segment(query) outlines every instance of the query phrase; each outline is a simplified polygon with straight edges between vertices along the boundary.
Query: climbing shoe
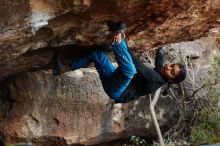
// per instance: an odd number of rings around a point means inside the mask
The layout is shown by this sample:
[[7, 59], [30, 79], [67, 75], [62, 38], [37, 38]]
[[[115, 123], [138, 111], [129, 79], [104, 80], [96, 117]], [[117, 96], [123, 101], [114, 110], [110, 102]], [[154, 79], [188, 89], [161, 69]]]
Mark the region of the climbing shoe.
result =
[[57, 53], [56, 52], [54, 56], [54, 60], [53, 75], [56, 76], [57, 76], [62, 74], [62, 70], [64, 66], [63, 65], [60, 59], [60, 55]]
[[127, 25], [123, 22], [122, 21], [114, 22], [112, 20], [108, 20], [107, 22], [107, 26], [109, 27], [108, 31], [115, 32], [120, 32], [124, 30], [126, 26]]

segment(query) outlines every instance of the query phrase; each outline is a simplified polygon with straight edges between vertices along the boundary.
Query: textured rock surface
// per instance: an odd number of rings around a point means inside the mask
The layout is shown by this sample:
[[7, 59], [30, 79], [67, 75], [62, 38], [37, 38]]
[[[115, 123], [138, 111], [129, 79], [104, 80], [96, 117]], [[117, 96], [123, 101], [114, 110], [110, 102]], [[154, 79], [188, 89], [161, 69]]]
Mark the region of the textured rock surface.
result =
[[[149, 109], [149, 98], [143, 97], [127, 104], [106, 104], [110, 100], [104, 92], [97, 74], [92, 70], [88, 70], [80, 71], [70, 72], [61, 77], [54, 78], [51, 73], [41, 71], [33, 73], [27, 73], [19, 77], [10, 83], [10, 87], [11, 97], [14, 101], [8, 111], [5, 111], [6, 102], [1, 102], [0, 110], [1, 115], [0, 132], [4, 134], [8, 142], [31, 141], [40, 145], [56, 145], [79, 144], [95, 144], [122, 138], [127, 138], [132, 135], [137, 134], [146, 136], [153, 139], [156, 135]], [[170, 98], [161, 98], [157, 107], [157, 114], [161, 128], [164, 130], [170, 127], [175, 121], [178, 113], [174, 103]]]
[[[110, 40], [108, 36], [107, 27], [105, 23], [108, 19], [119, 20], [124, 20], [127, 25], [127, 41], [133, 52], [140, 56], [145, 50], [162, 45], [179, 42], [194, 40], [209, 34], [209, 38], [200, 40], [197, 42], [189, 42], [182, 44], [175, 44], [172, 46], [188, 53], [188, 56], [196, 58], [200, 57], [198, 63], [199, 67], [192, 70], [195, 74], [194, 79], [201, 82], [203, 80], [199, 76], [209, 65], [209, 54], [212, 48], [220, 45], [220, 36], [219, 32], [220, 22], [220, 5], [219, 0], [107, 0], [22, 0], [18, 1], [14, 0], [0, 0], [0, 86], [3, 80], [19, 73], [29, 71], [33, 71], [50, 68], [49, 63], [55, 51], [62, 51], [64, 60], [70, 54], [77, 56], [78, 51], [85, 49], [89, 50], [96, 45], [104, 44], [109, 44]], [[0, 94], [5, 100], [9, 95], [12, 99], [10, 101], [4, 100], [0, 100], [0, 135], [3, 134], [9, 142], [28, 141], [32, 141], [40, 145], [57, 145], [80, 144], [92, 144], [104, 142], [136, 134], [151, 137], [155, 137], [155, 133], [147, 106], [150, 101], [146, 98], [142, 98], [138, 101], [125, 104], [107, 105], [109, 99], [103, 91], [97, 76], [95, 73], [85, 72], [85, 76], [70, 73], [60, 78], [54, 78], [50, 73], [41, 71], [21, 75], [10, 83], [10, 91], [4, 90], [0, 90]], [[170, 119], [176, 116], [172, 103], [169, 99], [161, 99], [157, 113], [160, 120], [160, 124], [163, 130], [172, 126]], [[200, 87], [200, 85], [192, 88], [193, 85], [188, 85], [189, 89], [195, 89]], [[86, 47], [75, 47], [77, 45]], [[203, 55], [208, 55], [203, 59]]]
[[[88, 45], [105, 44], [110, 41], [107, 36], [105, 21], [110, 19], [117, 20], [124, 20], [127, 24], [127, 37], [128, 43], [133, 50], [140, 53], [150, 48], [165, 44], [173, 43], [197, 39], [203, 36], [206, 36], [210, 29], [219, 27], [220, 21], [220, 5], [219, 0], [131, 0], [57, 0], [23, 0], [19, 1], [13, 0], [1, 0], [0, 5], [0, 68], [1, 80], [8, 76], [29, 70], [41, 68], [47, 64], [51, 58], [53, 49], [49, 46], [60, 46], [68, 44]], [[32, 55], [26, 56], [24, 54], [33, 51]]]

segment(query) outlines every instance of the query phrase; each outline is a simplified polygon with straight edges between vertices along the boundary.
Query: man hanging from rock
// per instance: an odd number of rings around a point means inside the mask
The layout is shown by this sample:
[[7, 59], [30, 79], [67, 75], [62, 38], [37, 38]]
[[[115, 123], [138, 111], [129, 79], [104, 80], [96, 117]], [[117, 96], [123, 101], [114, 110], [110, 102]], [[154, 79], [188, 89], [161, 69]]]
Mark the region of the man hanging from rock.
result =
[[167, 84], [179, 83], [183, 81], [186, 77], [185, 68], [182, 64], [169, 64], [163, 65], [164, 52], [162, 48], [158, 48], [156, 55], [155, 62], [155, 68], [153, 69], [146, 66], [137, 59], [132, 53], [129, 49], [126, 42], [125, 37], [124, 28], [125, 30], [125, 23], [121, 22], [108, 22], [109, 31], [113, 33], [113, 42], [111, 45], [113, 49], [116, 61], [117, 61], [118, 67], [116, 68], [113, 66], [105, 52], [101, 50], [95, 50], [88, 54], [82, 57], [73, 59], [69, 66], [64, 66], [61, 61], [59, 55], [56, 55], [55, 60], [55, 65], [53, 69], [53, 73], [55, 76], [60, 75], [66, 71], [75, 70], [85, 67], [90, 63], [94, 61], [94, 65], [98, 72], [105, 92], [107, 93], [110, 98], [115, 100], [116, 103], [123, 103], [128, 102], [140, 96], [153, 93], [164, 84], [169, 83]]

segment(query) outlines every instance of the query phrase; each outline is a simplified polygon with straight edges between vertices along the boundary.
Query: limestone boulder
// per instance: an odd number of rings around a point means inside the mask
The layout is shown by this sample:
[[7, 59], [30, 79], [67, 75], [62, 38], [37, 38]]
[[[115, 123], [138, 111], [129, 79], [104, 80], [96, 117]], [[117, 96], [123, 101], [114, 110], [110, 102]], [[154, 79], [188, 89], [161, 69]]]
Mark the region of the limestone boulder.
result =
[[[51, 145], [62, 145], [64, 146], [74, 144], [92, 145], [119, 139], [126, 139], [133, 135], [138, 135], [150, 138], [155, 138], [157, 137], [150, 113], [149, 107], [150, 101], [149, 97], [141, 97], [138, 99], [125, 104], [114, 104], [105, 93], [102, 87], [97, 73], [92, 69], [85, 69], [67, 73], [60, 77], [55, 77], [49, 72], [40, 71], [21, 75], [9, 83], [11, 101], [1, 101], [0, 111], [1, 115], [0, 132], [5, 136], [7, 143], [24, 142], [31, 142], [40, 146]], [[178, 118], [178, 108], [176, 108], [175, 102], [168, 98], [160, 98], [158, 105], [156, 107], [156, 112], [162, 131], [165, 131], [171, 127], [175, 123]]]

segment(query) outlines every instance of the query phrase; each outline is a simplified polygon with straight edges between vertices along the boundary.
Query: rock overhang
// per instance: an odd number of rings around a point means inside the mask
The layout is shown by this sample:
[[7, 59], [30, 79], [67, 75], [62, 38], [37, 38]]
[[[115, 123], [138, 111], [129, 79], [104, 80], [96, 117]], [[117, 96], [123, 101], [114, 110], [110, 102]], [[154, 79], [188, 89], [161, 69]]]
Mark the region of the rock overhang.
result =
[[[5, 78], [18, 73], [35, 69], [43, 69], [50, 61], [55, 50], [65, 48], [64, 46], [69, 45], [90, 46], [108, 44], [111, 40], [108, 36], [106, 21], [111, 19], [116, 21], [121, 20], [125, 21], [127, 25], [127, 41], [129, 46], [136, 54], [140, 54], [151, 48], [167, 44], [185, 41], [191, 41], [206, 36], [211, 29], [212, 34], [214, 29], [219, 27], [220, 23], [220, 6], [218, 0], [203, 0], [205, 1], [195, 0], [191, 1], [187, 0], [170, 0], [166, 1], [162, 0], [157, 1], [149, 0], [132, 0], [128, 1], [124, 0], [115, 1], [109, 0], [105, 1], [101, 0], [84, 0], [80, 1], [76, 0], [54, 0], [56, 1], [34, 0], [10, 1], [3, 0], [0, 9], [3, 13], [0, 13], [1, 24], [0, 31], [0, 52], [1, 80]], [[35, 50], [41, 52], [41, 54], [36, 53], [25, 57], [26, 53], [34, 52]]]

